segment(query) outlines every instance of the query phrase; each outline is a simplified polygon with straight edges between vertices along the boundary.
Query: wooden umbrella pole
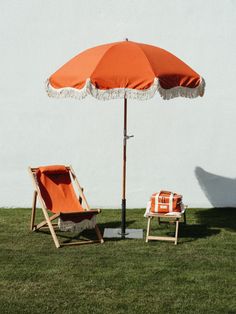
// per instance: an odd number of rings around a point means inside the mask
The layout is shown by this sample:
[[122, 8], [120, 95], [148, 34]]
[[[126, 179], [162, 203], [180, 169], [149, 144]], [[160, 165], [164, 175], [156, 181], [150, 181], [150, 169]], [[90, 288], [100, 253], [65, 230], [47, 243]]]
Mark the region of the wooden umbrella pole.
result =
[[127, 134], [127, 100], [128, 99], [124, 98], [124, 128], [123, 133], [124, 131], [123, 146], [123, 175], [122, 194], [122, 208], [121, 227], [121, 234], [122, 238], [124, 238], [126, 233], [126, 152]]

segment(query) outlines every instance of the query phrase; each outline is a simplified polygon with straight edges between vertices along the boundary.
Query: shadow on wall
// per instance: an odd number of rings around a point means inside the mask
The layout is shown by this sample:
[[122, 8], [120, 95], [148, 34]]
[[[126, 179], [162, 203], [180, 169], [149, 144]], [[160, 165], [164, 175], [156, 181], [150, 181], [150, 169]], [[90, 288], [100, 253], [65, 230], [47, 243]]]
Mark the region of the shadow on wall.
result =
[[212, 205], [214, 207], [236, 207], [236, 178], [234, 179], [216, 175], [206, 171], [200, 167], [195, 167], [195, 174], [201, 188]]
[[236, 231], [236, 207], [236, 187], [236, 179], [227, 178], [210, 173], [206, 171], [200, 167], [195, 167], [195, 173], [200, 186], [208, 199], [214, 208], [211, 208], [207, 210], [202, 210], [198, 211], [196, 215], [200, 224], [204, 224], [211, 228], [223, 228], [227, 230]]

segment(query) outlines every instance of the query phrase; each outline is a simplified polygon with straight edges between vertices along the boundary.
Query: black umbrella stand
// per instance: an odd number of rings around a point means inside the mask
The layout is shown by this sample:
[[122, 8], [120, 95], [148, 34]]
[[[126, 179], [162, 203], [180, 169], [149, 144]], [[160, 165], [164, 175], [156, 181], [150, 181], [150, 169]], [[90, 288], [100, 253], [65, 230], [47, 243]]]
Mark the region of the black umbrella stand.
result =
[[122, 187], [122, 196], [121, 223], [121, 228], [116, 229], [112, 228], [105, 228], [104, 233], [104, 237], [107, 238], [123, 238], [121, 239], [130, 238], [143, 238], [143, 230], [141, 229], [126, 229], [126, 156], [127, 140], [135, 136], [131, 135], [131, 136], [127, 135], [127, 100], [124, 96], [124, 119], [123, 140], [123, 166]]

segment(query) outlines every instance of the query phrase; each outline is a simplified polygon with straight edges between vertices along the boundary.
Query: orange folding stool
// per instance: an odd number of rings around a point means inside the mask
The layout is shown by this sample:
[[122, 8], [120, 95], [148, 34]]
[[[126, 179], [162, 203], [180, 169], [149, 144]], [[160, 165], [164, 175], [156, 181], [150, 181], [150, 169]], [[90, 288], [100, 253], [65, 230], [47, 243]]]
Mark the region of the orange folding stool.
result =
[[[71, 166], [57, 165], [53, 166], [49, 166], [34, 168], [29, 167], [29, 171], [32, 178], [35, 190], [34, 192], [30, 227], [33, 232], [42, 228], [49, 228], [51, 234], [55, 245], [58, 248], [66, 245], [85, 244], [98, 242], [102, 243], [104, 242], [100, 231], [96, 223], [96, 215], [102, 211], [99, 209], [95, 210], [91, 210], [84, 195], [83, 191]], [[86, 229], [95, 229], [98, 240], [82, 240], [74, 242], [64, 243], [59, 243], [54, 227], [59, 227], [60, 230], [65, 231], [76, 231], [81, 232]], [[37, 196], [39, 199], [45, 220], [38, 224], [35, 224], [35, 219]], [[76, 194], [73, 183], [77, 186], [78, 191], [78, 195]], [[52, 223], [54, 219], [58, 219], [58, 223]]]

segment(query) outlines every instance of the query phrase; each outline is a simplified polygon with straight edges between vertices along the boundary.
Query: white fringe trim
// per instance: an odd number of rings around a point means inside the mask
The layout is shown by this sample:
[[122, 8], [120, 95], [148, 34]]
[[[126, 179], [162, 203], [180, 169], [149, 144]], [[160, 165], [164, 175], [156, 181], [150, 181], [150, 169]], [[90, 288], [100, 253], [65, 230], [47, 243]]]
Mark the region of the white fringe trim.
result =
[[58, 226], [61, 232], [62, 231], [76, 232], [80, 233], [85, 230], [88, 229], [92, 229], [95, 227], [96, 223], [96, 217], [95, 215], [90, 219], [85, 219], [78, 223], [75, 223], [71, 221], [63, 221], [59, 216], [58, 221]]
[[127, 88], [118, 88], [103, 90], [97, 88], [91, 83], [90, 79], [87, 79], [85, 85], [82, 89], [79, 89], [68, 87], [56, 89], [57, 88], [52, 87], [48, 79], [46, 82], [46, 90], [49, 97], [64, 98], [75, 98], [80, 100], [84, 98], [88, 95], [90, 95], [100, 100], [106, 100], [124, 98], [130, 99], [147, 100], [151, 98], [155, 95], [156, 91], [158, 91], [162, 98], [166, 100], [178, 97], [194, 98], [199, 96], [203, 96], [205, 88], [205, 82], [203, 78], [201, 78], [200, 83], [196, 88], [191, 88], [178, 86], [173, 88], [167, 89], [162, 88], [159, 82], [158, 78], [155, 78], [152, 85], [147, 89], [143, 90], [139, 90]]
[[202, 78], [200, 79], [200, 83], [197, 87], [193, 88], [183, 87], [180, 86], [174, 87], [170, 89], [165, 89], [160, 86], [160, 84], [158, 84], [158, 90], [161, 96], [164, 100], [167, 100], [178, 97], [193, 98], [200, 96], [202, 97], [204, 95], [205, 87], [205, 80]]

